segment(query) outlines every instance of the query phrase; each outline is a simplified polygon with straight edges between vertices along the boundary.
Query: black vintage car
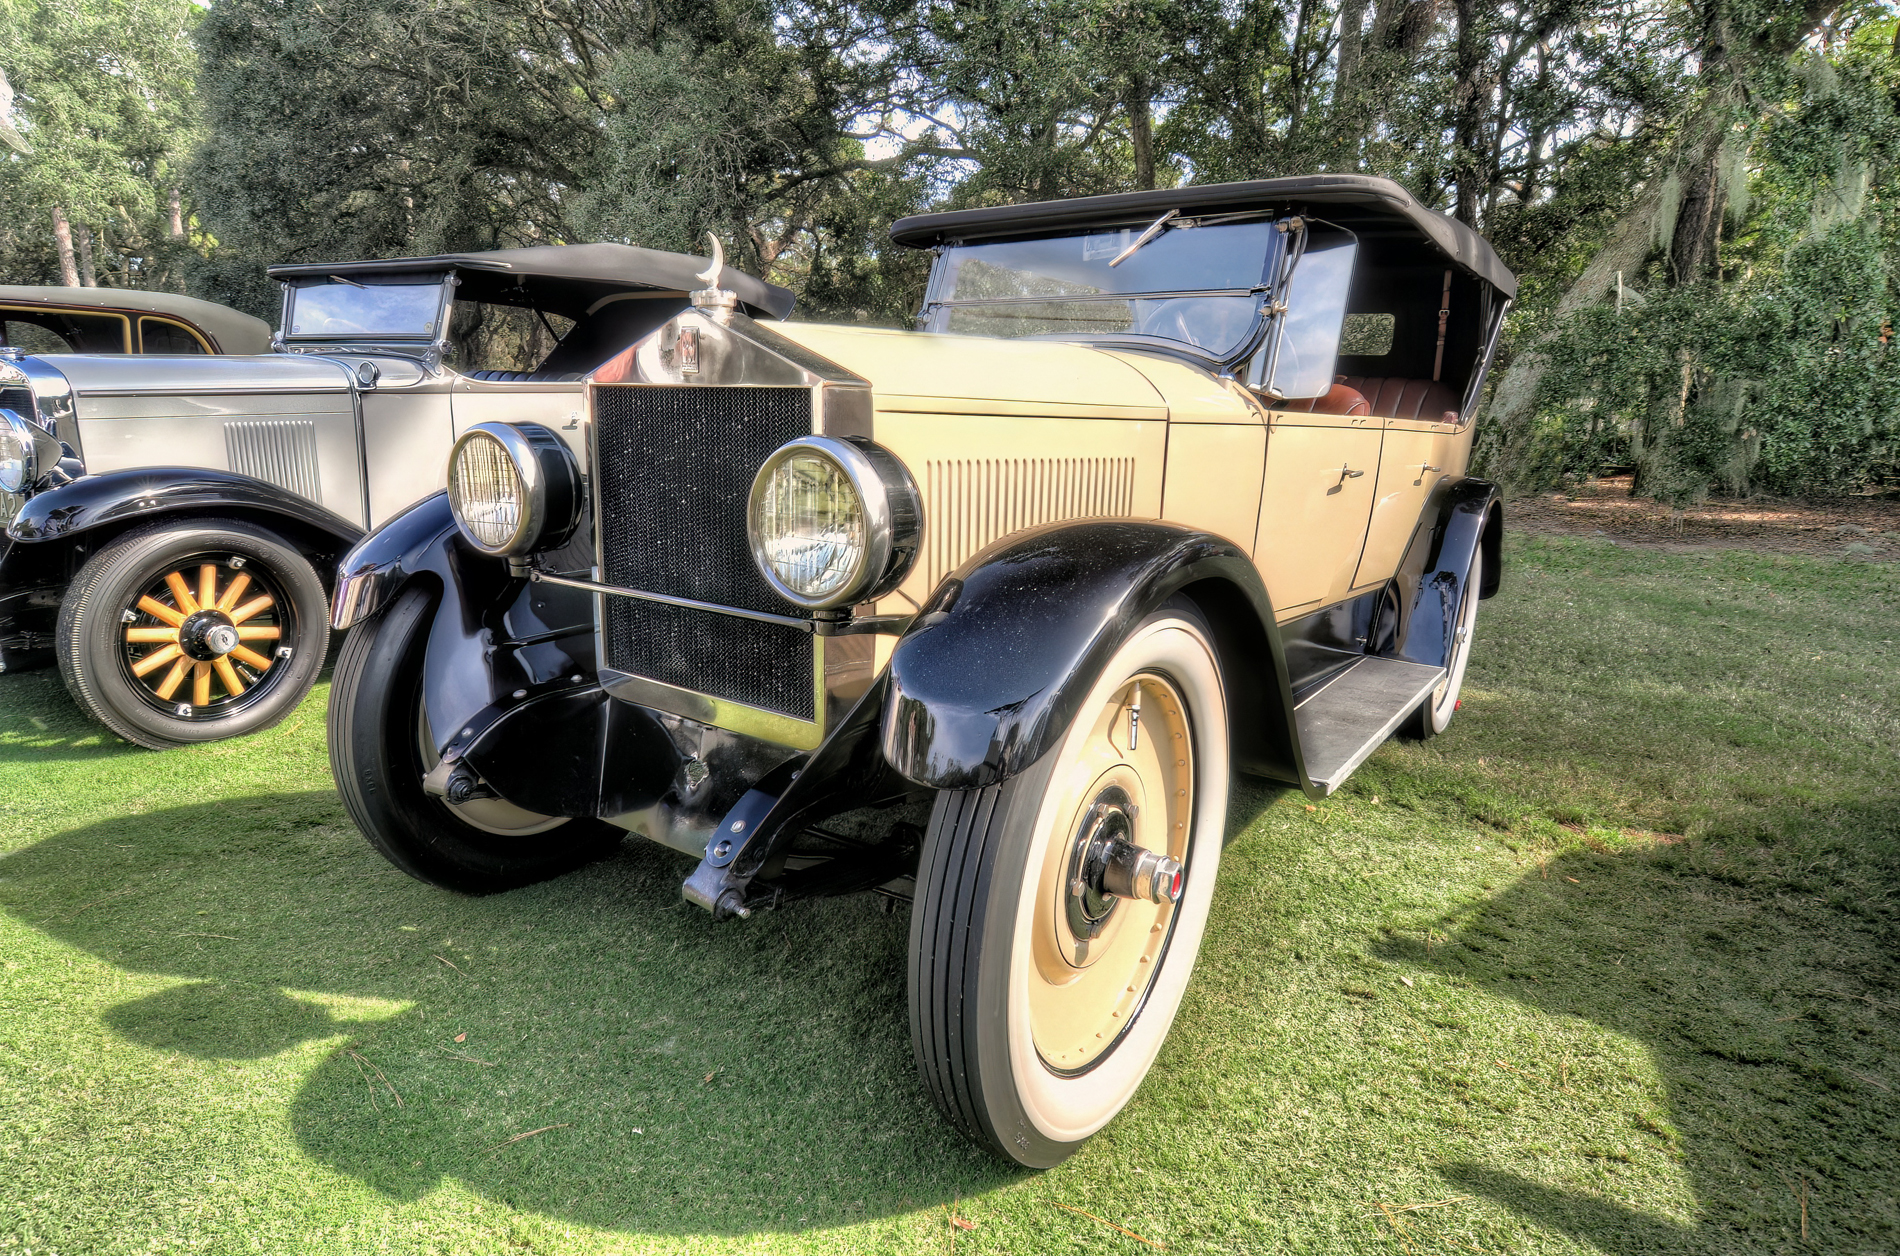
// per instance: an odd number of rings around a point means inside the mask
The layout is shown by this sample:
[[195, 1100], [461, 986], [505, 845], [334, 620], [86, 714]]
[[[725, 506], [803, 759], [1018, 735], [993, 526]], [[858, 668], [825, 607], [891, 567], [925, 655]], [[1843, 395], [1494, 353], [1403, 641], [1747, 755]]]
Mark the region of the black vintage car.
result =
[[717, 284], [589, 375], [578, 442], [535, 422], [482, 422], [460, 435], [446, 488], [362, 541], [340, 567], [333, 623], [350, 631], [337, 667], [328, 732], [336, 780], [352, 815], [377, 850], [415, 877], [467, 893], [501, 890], [576, 868], [632, 832], [692, 857], [683, 895], [725, 921], [804, 897], [871, 890], [911, 904], [910, 1019], [921, 1076], [951, 1122], [1004, 1157], [1049, 1166], [1073, 1151], [1130, 1100], [1168, 1033], [1208, 919], [1236, 769], [1327, 796], [1394, 731], [1433, 736], [1456, 712], [1480, 599], [1497, 589], [1502, 521], [1495, 487], [1466, 475], [1476, 401], [1516, 282], [1483, 239], [1379, 178], [1314, 176], [930, 215], [897, 224], [897, 241], [937, 251], [918, 332], [754, 321]]

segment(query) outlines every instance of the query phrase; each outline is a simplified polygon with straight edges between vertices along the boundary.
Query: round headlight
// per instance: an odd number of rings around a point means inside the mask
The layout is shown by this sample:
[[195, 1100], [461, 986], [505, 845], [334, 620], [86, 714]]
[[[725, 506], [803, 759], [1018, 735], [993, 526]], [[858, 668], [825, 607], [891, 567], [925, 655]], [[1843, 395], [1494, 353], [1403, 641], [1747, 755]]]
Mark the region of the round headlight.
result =
[[755, 559], [769, 583], [784, 597], [807, 610], [826, 610], [875, 599], [901, 583], [917, 553], [922, 523], [917, 491], [905, 468], [893, 455], [868, 441], [814, 436], [791, 441], [771, 455], [757, 475], [750, 494], [748, 529]]
[[480, 551], [497, 556], [519, 556], [565, 544], [579, 521], [582, 502], [581, 473], [570, 451], [557, 435], [540, 425], [475, 424], [455, 443], [450, 456], [448, 492], [452, 513], [465, 538]]
[[21, 415], [10, 409], [0, 409], [0, 488], [11, 493], [21, 492], [36, 479], [36, 443], [34, 430]]

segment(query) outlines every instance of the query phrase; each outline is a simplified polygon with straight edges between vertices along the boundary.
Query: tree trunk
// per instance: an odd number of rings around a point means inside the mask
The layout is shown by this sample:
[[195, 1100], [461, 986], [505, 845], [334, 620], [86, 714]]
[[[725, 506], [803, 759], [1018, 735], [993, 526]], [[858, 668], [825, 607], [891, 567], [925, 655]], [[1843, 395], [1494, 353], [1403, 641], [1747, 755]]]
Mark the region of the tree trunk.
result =
[[76, 260], [71, 227], [61, 207], [55, 205], [51, 210], [62, 285], [69, 287], [81, 287]]
[[1477, 30], [1477, 0], [1454, 0], [1455, 29], [1454, 138], [1453, 152], [1456, 219], [1476, 228], [1485, 191], [1481, 143], [1484, 86], [1482, 80], [1485, 48]]
[[174, 187], [169, 191], [169, 224], [168, 235], [171, 240], [178, 241], [185, 238], [182, 210], [182, 198], [181, 189]]
[[1150, 97], [1151, 88], [1145, 76], [1138, 74], [1131, 81], [1125, 101], [1129, 119], [1137, 187], [1142, 190], [1154, 189], [1156, 185], [1156, 172], [1153, 147], [1152, 107]]
[[1345, 0], [1340, 9], [1340, 28], [1333, 100], [1335, 112], [1343, 108], [1354, 86], [1361, 55], [1361, 44], [1367, 0]]
[[89, 228], [83, 224], [75, 224], [74, 230], [76, 241], [79, 283], [86, 287], [97, 287], [92, 237], [92, 233]]

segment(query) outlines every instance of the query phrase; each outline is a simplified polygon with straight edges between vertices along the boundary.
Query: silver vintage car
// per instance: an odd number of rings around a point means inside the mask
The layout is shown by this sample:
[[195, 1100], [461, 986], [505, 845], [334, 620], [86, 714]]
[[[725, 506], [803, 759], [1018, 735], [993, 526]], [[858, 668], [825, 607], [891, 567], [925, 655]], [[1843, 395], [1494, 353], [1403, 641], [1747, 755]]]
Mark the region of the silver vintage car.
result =
[[0, 671], [57, 663], [72, 697], [87, 714], [130, 742], [159, 749], [253, 732], [279, 721], [310, 690], [328, 652], [327, 586], [338, 557], [365, 534], [443, 487], [449, 449], [462, 432], [482, 421], [532, 422], [578, 442], [586, 375], [688, 306], [688, 294], [717, 279], [757, 318], [784, 318], [794, 304], [791, 292], [686, 255], [601, 243], [376, 261], [280, 265], [269, 272], [284, 287], [283, 322], [267, 353], [233, 357], [204, 354], [36, 353], [0, 347]]

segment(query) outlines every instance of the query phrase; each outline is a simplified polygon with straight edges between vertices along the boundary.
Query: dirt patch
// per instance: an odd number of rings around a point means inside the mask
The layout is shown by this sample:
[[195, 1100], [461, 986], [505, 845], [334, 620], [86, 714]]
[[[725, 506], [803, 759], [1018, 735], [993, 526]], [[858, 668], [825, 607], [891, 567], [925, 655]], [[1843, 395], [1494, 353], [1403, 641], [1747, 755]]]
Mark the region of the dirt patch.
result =
[[1713, 499], [1678, 512], [1650, 499], [1629, 496], [1630, 476], [1609, 476], [1588, 481], [1565, 492], [1540, 494], [1513, 500], [1506, 505], [1506, 530], [1535, 534], [1605, 537], [1617, 543], [1676, 552], [1729, 548], [1864, 561], [1900, 561], [1900, 498], [1846, 498], [1815, 502], [1775, 499]]

